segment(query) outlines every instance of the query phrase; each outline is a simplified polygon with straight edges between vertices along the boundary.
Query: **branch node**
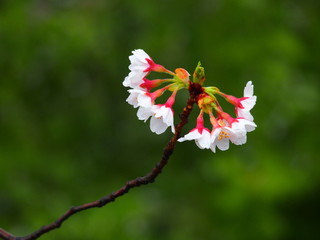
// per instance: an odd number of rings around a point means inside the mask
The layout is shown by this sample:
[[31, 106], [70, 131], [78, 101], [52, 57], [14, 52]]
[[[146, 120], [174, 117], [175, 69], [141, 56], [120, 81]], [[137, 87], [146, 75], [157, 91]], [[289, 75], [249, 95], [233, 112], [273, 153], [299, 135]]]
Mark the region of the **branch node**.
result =
[[77, 208], [76, 206], [72, 206], [69, 210], [69, 211], [74, 212], [78, 209]]
[[148, 184], [148, 180], [147, 182], [143, 177], [139, 177], [135, 180], [138, 182], [139, 186], [141, 185], [145, 185]]
[[126, 186], [126, 192], [128, 192], [130, 188], [134, 187], [136, 184], [135, 185], [135, 180], [131, 180], [126, 183], [127, 188]]
[[[54, 224], [56, 228], [60, 228], [61, 225], [61, 221], [59, 219], [55, 221]], [[44, 225], [41, 229], [45, 228], [45, 227]]]
[[112, 192], [110, 195], [103, 197], [97, 202], [99, 202], [98, 207], [102, 207], [109, 202], [114, 202], [116, 197]]

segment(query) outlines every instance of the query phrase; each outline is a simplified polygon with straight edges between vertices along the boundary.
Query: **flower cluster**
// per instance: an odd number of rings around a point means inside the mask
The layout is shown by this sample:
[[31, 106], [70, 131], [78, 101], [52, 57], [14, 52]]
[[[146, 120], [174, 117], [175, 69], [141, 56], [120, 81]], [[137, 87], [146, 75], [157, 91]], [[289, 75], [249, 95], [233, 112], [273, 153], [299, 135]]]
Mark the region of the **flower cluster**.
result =
[[[205, 79], [204, 70], [199, 63], [193, 75], [193, 81], [189, 80], [189, 73], [180, 67], [173, 72], [156, 63], [143, 50], [139, 49], [132, 52], [134, 54], [129, 57], [131, 63], [129, 67], [130, 72], [123, 82], [124, 87], [131, 87], [128, 91], [130, 94], [126, 101], [134, 107], [138, 108], [137, 115], [140, 120], [147, 121], [150, 117], [150, 125], [151, 131], [161, 135], [169, 126], [174, 134], [175, 129], [174, 124], [174, 112], [172, 108], [177, 92], [182, 89], [189, 89], [191, 83], [199, 84], [201, 90], [196, 97], [196, 101], [200, 111], [196, 123], [196, 127], [183, 137], [177, 140], [181, 142], [188, 140], [195, 140], [196, 145], [202, 149], [210, 149], [215, 153], [216, 147], [221, 150], [228, 150], [230, 141], [237, 146], [246, 143], [247, 137], [247, 132], [253, 131], [256, 127], [253, 117], [250, 112], [256, 102], [256, 96], [253, 95], [253, 86], [250, 80], [244, 88], [244, 96], [240, 98], [225, 94], [215, 87], [202, 87]], [[224, 111], [218, 101], [216, 95], [221, 96], [235, 107], [235, 118]], [[159, 79], [148, 79], [150, 72], [157, 72], [167, 74], [171, 78]], [[156, 104], [156, 99], [166, 91], [172, 92], [170, 96], [165, 103], [160, 104]], [[210, 129], [205, 126], [203, 114], [208, 114], [211, 125]]]
[[[214, 153], [217, 147], [221, 150], [228, 150], [230, 141], [236, 145], [240, 145], [246, 143], [247, 138], [245, 133], [253, 131], [257, 125], [253, 122], [253, 118], [250, 112], [256, 101], [256, 96], [253, 96], [253, 86], [251, 81], [249, 81], [244, 90], [244, 97], [240, 98], [237, 98], [233, 96], [222, 93], [219, 89], [210, 87], [204, 88], [204, 92], [198, 98], [198, 105], [200, 109], [200, 113], [197, 119], [196, 127], [183, 137], [178, 140], [178, 141], [182, 142], [186, 140], [194, 140], [199, 148], [204, 149], [211, 149]], [[224, 97], [229, 102], [235, 106], [235, 113], [236, 117], [234, 118], [224, 111], [215, 97], [214, 94], [218, 94]], [[212, 131], [204, 127], [203, 113], [208, 113], [212, 127]], [[213, 113], [213, 109], [216, 113], [216, 118]]]
[[[176, 94], [179, 89], [182, 81], [181, 77], [184, 72], [179, 70], [174, 73], [160, 65], [155, 63], [143, 50], [139, 49], [132, 52], [134, 54], [129, 57], [131, 63], [129, 67], [130, 72], [123, 82], [124, 87], [131, 87], [128, 91], [130, 94], [126, 101], [134, 107], [138, 108], [137, 115], [140, 120], [147, 121], [150, 117], [150, 125], [151, 131], [161, 135], [169, 126], [174, 134], [175, 129], [174, 126], [174, 113], [172, 106], [174, 103]], [[171, 76], [171, 79], [155, 79], [151, 80], [146, 78], [150, 72], [158, 72], [167, 74]], [[155, 100], [163, 94], [167, 90], [173, 92], [164, 104], [156, 104]], [[164, 87], [160, 88], [158, 86], [166, 84]]]

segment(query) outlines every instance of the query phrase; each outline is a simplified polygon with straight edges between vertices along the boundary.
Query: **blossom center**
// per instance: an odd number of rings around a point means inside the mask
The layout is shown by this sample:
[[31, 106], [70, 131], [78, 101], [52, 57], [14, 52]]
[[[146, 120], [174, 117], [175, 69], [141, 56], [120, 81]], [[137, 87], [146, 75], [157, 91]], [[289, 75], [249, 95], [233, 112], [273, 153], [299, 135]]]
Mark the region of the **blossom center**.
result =
[[219, 135], [218, 140], [222, 140], [224, 138], [229, 138], [230, 137], [230, 133], [224, 132], [226, 131], [221, 131]]

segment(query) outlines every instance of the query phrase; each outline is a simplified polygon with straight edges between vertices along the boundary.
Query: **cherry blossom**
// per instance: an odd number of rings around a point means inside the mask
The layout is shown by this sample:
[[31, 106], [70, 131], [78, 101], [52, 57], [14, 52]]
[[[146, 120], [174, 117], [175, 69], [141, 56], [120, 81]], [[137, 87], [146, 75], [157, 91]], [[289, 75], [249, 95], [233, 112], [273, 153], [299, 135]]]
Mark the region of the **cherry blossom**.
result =
[[232, 128], [220, 127], [214, 129], [211, 134], [211, 143], [210, 148], [214, 153], [216, 149], [216, 145], [220, 150], [224, 151], [228, 149], [229, 149], [229, 142], [230, 138], [233, 133]]
[[135, 108], [139, 107], [148, 108], [152, 106], [152, 99], [148, 93], [139, 89], [131, 89], [127, 91], [130, 93], [130, 94], [126, 101]]
[[236, 113], [237, 117], [241, 117], [250, 121], [253, 121], [254, 119], [250, 111], [254, 106], [256, 102], [256, 96], [253, 95], [253, 85], [251, 81], [249, 81], [244, 89], [244, 96], [245, 97], [241, 98], [240, 102], [242, 106], [243, 107], [236, 107]]
[[172, 132], [174, 133], [174, 121], [173, 116], [174, 114], [172, 108], [165, 105], [153, 105], [151, 109], [152, 113], [153, 113], [150, 120], [150, 127], [151, 131], [157, 134], [161, 134], [169, 127], [171, 127]]
[[188, 140], [195, 140], [196, 145], [201, 149], [209, 149], [211, 144], [211, 139], [210, 130], [204, 127], [204, 125], [203, 114], [201, 110], [200, 114], [197, 119], [197, 124], [196, 128], [193, 129], [187, 134], [183, 137], [177, 140], [180, 142], [182, 142]]
[[149, 59], [149, 61], [152, 61], [149, 55], [142, 50], [143, 49], [140, 49], [132, 51], [133, 55], [129, 56], [129, 59], [131, 63], [129, 66], [129, 70], [131, 70], [131, 71], [128, 76], [127, 76], [123, 82], [124, 87], [140, 88], [138, 87], [144, 82], [143, 79], [148, 73], [149, 71], [150, 65], [147, 59]]
[[129, 59], [131, 63], [129, 66], [129, 70], [131, 71], [128, 75], [123, 82], [124, 87], [138, 88], [142, 88], [139, 86], [144, 83], [144, 79], [147, 74], [151, 71], [163, 72], [168, 71], [164, 67], [160, 65], [155, 63], [151, 58], [144, 50], [140, 49], [132, 51], [133, 55], [129, 56]]
[[247, 142], [247, 137], [246, 133], [254, 130], [256, 126], [256, 124], [252, 122], [245, 119], [235, 119], [233, 123], [230, 125], [225, 121], [219, 121], [219, 127], [214, 128], [211, 134], [211, 146], [210, 148], [214, 153], [216, 145], [222, 151], [229, 149], [229, 141], [236, 145], [241, 145]]
[[137, 112], [137, 116], [139, 120], [143, 120], [145, 123], [154, 113], [152, 107], [152, 106], [150, 107], [140, 107]]
[[[189, 140], [194, 140], [197, 146], [201, 149], [211, 149], [214, 153], [217, 148], [223, 151], [229, 149], [230, 142], [236, 145], [241, 145], [247, 142], [247, 133], [254, 131], [257, 126], [253, 121], [254, 119], [250, 112], [255, 105], [257, 97], [253, 95], [253, 85], [251, 81], [247, 83], [244, 89], [243, 97], [239, 98], [221, 92], [219, 88], [213, 86], [203, 87], [205, 79], [204, 69], [199, 62], [190, 80], [190, 75], [184, 68], [178, 68], [173, 72], [154, 62], [148, 54], [143, 49], [133, 50], [131, 57], [129, 56], [130, 63], [129, 68], [130, 72], [123, 82], [123, 86], [130, 87], [128, 99], [127, 97], [126, 101], [135, 108], [138, 108], [137, 113], [138, 119], [145, 122], [150, 119], [150, 127], [151, 131], [157, 134], [163, 134], [169, 127], [173, 133], [175, 133], [173, 105], [175, 101], [176, 93], [180, 90], [185, 89], [194, 94], [193, 98], [201, 112], [197, 118], [196, 127], [190, 130], [185, 136], [178, 139], [179, 143]], [[228, 102], [235, 106], [235, 116], [233, 117], [224, 111], [215, 95], [220, 95]], [[170, 78], [150, 79], [149, 73], [152, 71], [170, 75]], [[204, 114], [208, 114], [209, 116], [212, 129], [205, 127], [204, 120]], [[160, 98], [165, 91], [172, 92], [171, 96], [163, 103], [159, 102], [164, 98]]]

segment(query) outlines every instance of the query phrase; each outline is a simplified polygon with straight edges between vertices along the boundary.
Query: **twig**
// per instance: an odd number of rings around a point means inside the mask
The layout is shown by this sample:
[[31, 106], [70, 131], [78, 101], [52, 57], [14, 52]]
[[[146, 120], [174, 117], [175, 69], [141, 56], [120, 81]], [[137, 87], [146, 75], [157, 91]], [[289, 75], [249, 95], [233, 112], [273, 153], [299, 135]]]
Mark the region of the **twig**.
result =
[[121, 188], [119, 190], [101, 198], [101, 199], [93, 202], [84, 204], [79, 206], [72, 207], [60, 217], [52, 223], [42, 227], [34, 232], [28, 235], [22, 237], [16, 236], [0, 228], [0, 237], [4, 240], [33, 240], [38, 238], [44, 234], [60, 227], [64, 221], [66, 221], [68, 218], [77, 213], [84, 210], [97, 207], [102, 207], [107, 204], [111, 202], [115, 201], [115, 199], [129, 192], [129, 190], [135, 187], [148, 184], [154, 182], [157, 176], [160, 174], [167, 163], [175, 147], [178, 138], [180, 137], [181, 131], [184, 126], [188, 121], [188, 117], [199, 94], [203, 91], [201, 86], [198, 84], [190, 83], [189, 89], [190, 97], [188, 100], [187, 105], [184, 109], [180, 116], [180, 122], [175, 128], [175, 133], [164, 149], [161, 161], [157, 163], [150, 173], [142, 177], [137, 178], [129, 181]]

